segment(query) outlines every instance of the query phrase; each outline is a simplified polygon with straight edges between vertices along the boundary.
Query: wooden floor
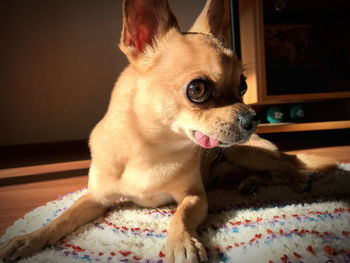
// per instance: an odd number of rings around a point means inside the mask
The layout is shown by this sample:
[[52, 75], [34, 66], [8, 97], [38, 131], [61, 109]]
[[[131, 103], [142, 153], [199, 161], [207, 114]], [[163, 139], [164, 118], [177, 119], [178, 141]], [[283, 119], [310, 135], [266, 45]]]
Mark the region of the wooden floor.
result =
[[21, 217], [26, 213], [36, 207], [44, 205], [45, 203], [56, 199], [61, 195], [76, 191], [87, 186], [88, 176], [79, 176], [81, 177], [76, 177], [30, 183], [17, 185], [13, 185], [0, 187], [0, 235], [2, 236], [7, 228], [17, 219]]
[[[87, 176], [78, 176], [80, 177], [75, 177], [45, 181], [40, 181], [32, 183], [7, 185], [7, 186], [0, 186], [0, 235], [4, 234], [6, 228], [12, 224], [17, 219], [21, 217], [26, 213], [38, 206], [44, 205], [47, 202], [58, 198], [59, 195], [63, 195], [77, 190], [87, 186]], [[350, 144], [343, 146], [329, 147], [315, 148], [296, 151], [290, 151], [288, 152], [294, 154], [297, 153], [308, 153], [332, 157], [341, 162], [350, 162]]]

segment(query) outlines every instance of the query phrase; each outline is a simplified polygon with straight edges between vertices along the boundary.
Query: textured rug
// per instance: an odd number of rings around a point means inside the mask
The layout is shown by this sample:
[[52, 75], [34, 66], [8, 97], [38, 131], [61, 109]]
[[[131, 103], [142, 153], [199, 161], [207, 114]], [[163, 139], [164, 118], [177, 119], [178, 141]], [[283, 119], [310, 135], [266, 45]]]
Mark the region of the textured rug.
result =
[[[208, 218], [199, 228], [199, 236], [206, 248], [210, 262], [285, 262], [350, 262], [350, 164], [339, 165], [340, 171], [327, 174], [315, 174], [311, 191], [307, 193], [297, 194], [288, 186], [261, 187], [253, 196], [241, 196], [236, 189], [216, 190], [208, 194], [210, 205]], [[121, 200], [102, 217], [81, 227], [55, 246], [46, 249], [29, 258], [20, 260], [23, 262], [148, 262], [161, 263], [164, 259], [164, 244], [168, 234], [167, 230], [171, 219], [176, 210], [176, 206], [168, 206], [157, 209], [140, 208], [125, 200]], [[31, 232], [49, 223], [57, 217], [85, 192], [86, 188], [77, 192], [66, 195], [33, 210], [17, 221], [9, 228], [1, 240], [3, 242], [15, 236]]]

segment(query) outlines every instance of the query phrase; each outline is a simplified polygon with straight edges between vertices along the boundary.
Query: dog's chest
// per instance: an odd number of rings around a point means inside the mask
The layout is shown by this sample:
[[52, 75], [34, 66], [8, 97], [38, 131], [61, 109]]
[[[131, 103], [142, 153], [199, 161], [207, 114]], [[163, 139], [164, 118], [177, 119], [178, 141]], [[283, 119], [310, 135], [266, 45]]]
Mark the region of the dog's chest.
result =
[[173, 202], [173, 198], [166, 190], [166, 186], [169, 181], [176, 174], [177, 170], [176, 165], [172, 164], [163, 165], [156, 165], [150, 168], [143, 167], [143, 169], [140, 167], [130, 167], [126, 168], [122, 176], [120, 184], [121, 188], [122, 188], [120, 192], [129, 199], [135, 203], [141, 206], [148, 207], [156, 207], [167, 204]]
[[146, 196], [129, 196], [128, 198], [133, 202], [141, 206], [146, 207], [151, 207], [153, 208], [168, 204], [175, 202], [174, 201], [173, 197], [169, 194], [168, 193], [160, 192], [161, 193], [156, 193]]
[[126, 167], [122, 175], [120, 184], [125, 187], [128, 192], [136, 193], [134, 192], [140, 193], [140, 195], [148, 195], [149, 193], [161, 191], [165, 185], [170, 181], [177, 175], [178, 175], [183, 168], [183, 163], [178, 162], [174, 161], [170, 162], [158, 162], [148, 165], [141, 163], [134, 162]]
[[[173, 198], [168, 193], [182, 189], [175, 189], [180, 186], [184, 187], [191, 180], [194, 166], [198, 166], [199, 171], [199, 163], [197, 162], [193, 163], [188, 161], [189, 159], [185, 160], [179, 156], [170, 156], [170, 158], [164, 158], [160, 161], [152, 160], [154, 161], [145, 161], [144, 159], [134, 160], [126, 166], [118, 184], [120, 193], [125, 196], [127, 196], [140, 205], [153, 206], [157, 206], [161, 204], [169, 203]], [[177, 183], [181, 180], [181, 184]]]

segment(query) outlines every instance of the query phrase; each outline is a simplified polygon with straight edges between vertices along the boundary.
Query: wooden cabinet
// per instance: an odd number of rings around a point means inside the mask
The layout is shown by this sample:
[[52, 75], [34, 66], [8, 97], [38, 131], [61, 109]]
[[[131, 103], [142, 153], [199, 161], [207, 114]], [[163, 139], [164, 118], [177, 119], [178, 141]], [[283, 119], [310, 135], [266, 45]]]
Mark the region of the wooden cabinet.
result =
[[[349, 25], [349, 16], [345, 14], [343, 9], [350, 7], [348, 1], [315, 0], [305, 1], [297, 0], [293, 1], [281, 0], [239, 0], [239, 12], [241, 51], [241, 58], [247, 79], [248, 90], [244, 98], [245, 103], [261, 107], [268, 107], [273, 104], [300, 103], [350, 98], [350, 50]], [[345, 114], [344, 119], [334, 121], [330, 120], [324, 121], [318, 121], [316, 125], [303, 125], [290, 123], [275, 125], [263, 124], [258, 129], [263, 132], [282, 132], [300, 130], [350, 128], [349, 115]], [[333, 34], [331, 26], [337, 28], [339, 38], [333, 40], [338, 42], [333, 45], [332, 39], [327, 39], [328, 33]], [[277, 11], [273, 10], [273, 4], [281, 4], [285, 10]], [[277, 39], [282, 35], [281, 40]], [[324, 21], [329, 19], [329, 23]], [[292, 89], [294, 84], [296, 89]]]

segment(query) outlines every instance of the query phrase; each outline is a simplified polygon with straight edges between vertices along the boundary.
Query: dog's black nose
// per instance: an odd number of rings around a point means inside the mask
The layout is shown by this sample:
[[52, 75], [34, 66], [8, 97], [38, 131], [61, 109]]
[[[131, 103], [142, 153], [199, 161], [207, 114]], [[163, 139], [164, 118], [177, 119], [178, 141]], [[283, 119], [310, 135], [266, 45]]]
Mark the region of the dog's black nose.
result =
[[247, 131], [251, 131], [255, 129], [256, 129], [257, 126], [259, 122], [259, 118], [256, 114], [247, 113], [240, 115], [238, 118], [239, 123], [242, 128]]

